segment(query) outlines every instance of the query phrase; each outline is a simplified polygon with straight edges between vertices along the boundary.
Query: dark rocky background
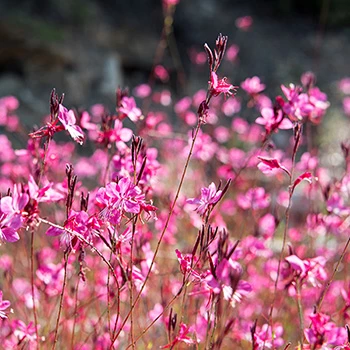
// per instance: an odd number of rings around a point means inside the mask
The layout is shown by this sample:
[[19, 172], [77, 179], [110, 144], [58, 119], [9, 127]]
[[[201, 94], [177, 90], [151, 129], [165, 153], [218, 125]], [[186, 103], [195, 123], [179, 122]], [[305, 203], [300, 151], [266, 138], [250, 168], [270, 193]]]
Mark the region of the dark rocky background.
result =
[[[55, 87], [59, 93], [65, 92], [65, 104], [70, 107], [74, 106], [87, 107], [100, 101], [113, 107], [115, 90], [118, 85], [133, 87], [148, 80], [163, 26], [162, 0], [106, 0], [102, 1], [92, 0], [15, 0], [0, 0], [0, 96], [13, 94], [19, 98], [21, 105], [19, 114], [28, 126], [48, 112], [48, 100], [51, 89]], [[245, 78], [257, 75], [267, 84], [267, 94], [279, 93], [280, 83], [299, 82], [300, 74], [307, 70], [312, 70], [318, 75], [318, 84], [331, 98], [336, 95], [336, 81], [350, 73], [350, 0], [181, 0], [176, 9], [173, 28], [180, 60], [174, 61], [169, 50], [165, 50], [163, 63], [171, 73], [170, 87], [175, 97], [180, 97], [197, 89], [206, 87], [207, 67], [194, 67], [189, 60], [189, 50], [194, 47], [200, 51], [204, 42], [213, 45], [219, 31], [229, 36], [229, 43], [240, 46], [239, 59], [235, 65], [226, 63], [223, 71], [236, 86]], [[251, 15], [254, 21], [251, 31], [246, 32], [238, 30], [235, 24], [236, 17]], [[179, 81], [177, 73], [183, 71], [185, 79]]]

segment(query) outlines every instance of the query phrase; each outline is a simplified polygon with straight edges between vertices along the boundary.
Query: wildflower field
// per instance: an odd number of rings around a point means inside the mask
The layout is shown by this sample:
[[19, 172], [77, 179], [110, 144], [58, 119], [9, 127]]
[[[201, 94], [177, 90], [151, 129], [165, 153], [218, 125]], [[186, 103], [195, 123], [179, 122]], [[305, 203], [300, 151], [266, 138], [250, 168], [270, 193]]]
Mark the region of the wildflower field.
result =
[[[194, 63], [204, 60], [208, 66], [202, 90], [173, 102], [167, 89], [155, 92], [150, 81], [134, 87], [117, 89], [113, 111], [101, 104], [93, 105], [89, 110], [77, 109], [65, 104], [64, 95], [54, 89], [48, 92], [48, 115], [44, 117], [41, 125], [27, 129], [16, 111], [20, 104], [15, 96], [0, 97], [0, 324], [1, 348], [6, 349], [269, 349], [350, 349], [349, 309], [350, 305], [349, 255], [350, 229], [350, 141], [337, 140], [338, 157], [332, 166], [325, 166], [317, 132], [332, 106], [325, 93], [318, 89], [316, 75], [306, 71], [299, 80], [280, 86], [279, 96], [266, 96], [264, 82], [257, 75], [236, 83], [219, 72], [223, 60], [235, 61], [239, 49], [224, 35], [213, 36], [193, 58]], [[350, 78], [344, 77], [336, 86], [343, 100], [344, 114], [350, 117]], [[167, 82], [169, 72], [160, 64], [155, 64], [152, 79]], [[253, 23], [250, 16], [237, 20], [236, 26], [243, 31]], [[16, 140], [23, 140], [24, 148], [16, 147]], [[249, 118], [239, 117], [244, 112]]]

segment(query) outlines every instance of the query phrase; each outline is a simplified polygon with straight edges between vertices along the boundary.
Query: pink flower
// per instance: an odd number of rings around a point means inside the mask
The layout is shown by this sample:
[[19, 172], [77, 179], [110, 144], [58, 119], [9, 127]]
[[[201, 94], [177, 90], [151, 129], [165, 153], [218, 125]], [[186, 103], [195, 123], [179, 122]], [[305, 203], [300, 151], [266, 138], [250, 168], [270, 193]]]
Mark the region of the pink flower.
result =
[[261, 187], [256, 187], [258, 188], [253, 188], [248, 190], [245, 195], [243, 194], [239, 194], [237, 198], [237, 202], [238, 206], [245, 210], [250, 209], [250, 208], [254, 210], [262, 209], [268, 207], [270, 203], [270, 197], [269, 195], [265, 193], [265, 189]]
[[64, 127], [75, 141], [82, 145], [85, 137], [83, 132], [80, 126], [76, 125], [76, 118], [73, 110], [69, 110], [69, 112], [64, 106], [60, 104], [59, 107], [58, 119], [60, 120]]
[[7, 316], [4, 311], [10, 306], [10, 301], [7, 300], [3, 300], [3, 293], [4, 292], [0, 291], [0, 318], [2, 319], [6, 319], [7, 317]]
[[288, 118], [284, 118], [281, 110], [275, 110], [271, 108], [266, 108], [266, 107], [261, 109], [261, 116], [254, 121], [258, 124], [263, 125], [265, 126], [266, 134], [270, 134], [270, 133], [275, 131], [278, 129], [291, 129], [293, 128], [293, 124]]
[[350, 97], [345, 97], [343, 100], [343, 109], [345, 114], [350, 117]]
[[281, 165], [277, 159], [271, 158], [267, 158], [259, 156], [258, 157], [258, 158], [260, 161], [259, 165], [258, 163], [258, 168], [264, 173], [270, 172], [275, 169], [279, 169], [284, 171], [290, 178], [291, 176], [289, 170], [282, 165]]
[[134, 90], [133, 89], [135, 97], [144, 98], [149, 97], [152, 91], [151, 87], [147, 84], [141, 84], [137, 86], [136, 86]]
[[350, 77], [346, 77], [342, 79], [341, 79], [338, 84], [338, 89], [344, 94], [349, 95], [350, 93]]
[[27, 194], [19, 193], [19, 190], [17, 186], [14, 186], [14, 191], [12, 197], [6, 196], [0, 199], [0, 241], [14, 242], [20, 239], [17, 231], [22, 225], [22, 213], [29, 200], [29, 196]]
[[170, 348], [174, 348], [175, 345], [181, 342], [185, 343], [186, 344], [194, 344], [197, 342], [196, 341], [189, 337], [188, 334], [188, 333], [192, 332], [192, 327], [189, 327], [185, 324], [181, 323], [180, 326], [178, 334], [171, 343], [161, 347], [163, 349]]
[[169, 80], [169, 74], [167, 70], [161, 65], [157, 65], [154, 69], [154, 73], [155, 77], [162, 81], [163, 82], [165, 82]]
[[[73, 234], [71, 232], [76, 232], [81, 235], [86, 239], [90, 240], [92, 236], [96, 234], [100, 228], [100, 223], [95, 216], [88, 217], [90, 216], [84, 211], [76, 212], [72, 210], [71, 211], [68, 218], [64, 224], [64, 229], [55, 227], [51, 227], [46, 231], [46, 235], [50, 236], [54, 236], [61, 235], [61, 243], [67, 246], [72, 246], [73, 249], [76, 243], [78, 243]], [[65, 229], [69, 230], [70, 232], [67, 231]]]
[[213, 96], [217, 96], [221, 94], [221, 93], [228, 97], [235, 93], [237, 89], [238, 88], [232, 85], [227, 82], [227, 78], [225, 77], [219, 80], [217, 74], [213, 71], [212, 70], [209, 83], [209, 87], [211, 95]]
[[118, 224], [120, 221], [124, 212], [136, 214], [140, 213], [145, 203], [145, 196], [139, 187], [134, 185], [129, 178], [124, 177], [119, 180], [118, 183], [112, 182], [99, 189], [96, 195], [96, 201], [106, 207], [101, 211], [101, 215], [105, 217], [113, 224]]
[[199, 273], [195, 271], [192, 267], [196, 261], [196, 258], [191, 255], [192, 254], [183, 255], [177, 248], [175, 251], [179, 262], [180, 264], [181, 271], [185, 276], [188, 274], [192, 276], [196, 281], [201, 281], [202, 279]]
[[30, 322], [27, 326], [23, 321], [19, 320], [15, 320], [13, 323], [13, 327], [15, 327], [14, 334], [20, 341], [24, 341], [22, 340], [27, 339], [30, 341], [35, 341], [36, 337], [35, 331], [36, 332], [33, 322]]
[[307, 341], [316, 348], [318, 348], [322, 346], [333, 345], [333, 346], [346, 344], [347, 338], [347, 332], [345, 328], [341, 327], [337, 327], [334, 323], [329, 321], [330, 317], [327, 315], [321, 313], [317, 313], [309, 316], [311, 320], [311, 328], [305, 329], [304, 333]]
[[266, 88], [265, 84], [262, 84], [259, 77], [255, 76], [251, 78], [248, 78], [241, 83], [241, 85], [242, 89], [246, 91], [247, 93], [251, 95], [255, 95], [261, 92]]
[[217, 191], [216, 186], [213, 182], [207, 187], [209, 188], [205, 188], [205, 187], [201, 189], [201, 197], [199, 198], [189, 198], [186, 203], [192, 204], [197, 206], [196, 210], [201, 216], [205, 216], [206, 213], [210, 211], [215, 204], [220, 200], [222, 196], [222, 192], [221, 190]]
[[240, 279], [242, 275], [243, 271], [241, 265], [237, 262], [231, 259], [224, 258], [215, 268], [215, 273], [212, 271], [209, 276], [206, 277], [207, 284], [210, 289], [216, 294], [223, 293], [224, 300], [228, 300], [232, 307], [235, 307], [236, 303], [241, 301], [242, 297], [250, 293], [252, 289], [249, 283]]
[[121, 118], [123, 118], [128, 117], [131, 121], [136, 122], [139, 120], [142, 114], [141, 109], [137, 108], [135, 100], [133, 97], [130, 97], [124, 96], [121, 101], [119, 109], [119, 113], [121, 114]]
[[327, 278], [327, 274], [324, 268], [326, 262], [325, 258], [321, 256], [310, 259], [301, 260], [300, 258], [295, 255], [291, 255], [284, 259], [290, 264], [296, 275], [294, 276], [302, 281], [306, 281], [310, 283], [313, 287], [320, 286]]
[[229, 61], [233, 62], [236, 61], [239, 52], [239, 48], [238, 46], [233, 44], [234, 45], [229, 46], [226, 51], [226, 55], [225, 58]]
[[244, 16], [236, 19], [235, 23], [237, 28], [241, 29], [242, 31], [246, 31], [250, 29], [253, 23], [253, 20], [251, 16]]

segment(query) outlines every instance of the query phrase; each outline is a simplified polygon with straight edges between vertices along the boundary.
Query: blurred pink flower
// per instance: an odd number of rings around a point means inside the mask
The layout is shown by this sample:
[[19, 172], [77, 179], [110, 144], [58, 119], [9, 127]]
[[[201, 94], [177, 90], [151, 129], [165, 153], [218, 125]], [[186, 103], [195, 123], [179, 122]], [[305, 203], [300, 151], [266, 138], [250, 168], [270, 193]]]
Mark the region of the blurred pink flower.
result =
[[205, 214], [220, 200], [222, 195], [222, 191], [221, 190], [217, 191], [216, 186], [213, 181], [206, 189], [205, 187], [201, 189], [201, 197], [199, 198], [191, 198], [187, 199], [187, 203], [192, 204], [197, 206], [198, 207], [194, 210], [197, 211], [201, 216], [205, 216]]
[[137, 108], [135, 100], [133, 97], [130, 97], [124, 96], [121, 101], [121, 104], [119, 108], [119, 113], [121, 114], [121, 118], [123, 118], [128, 117], [131, 121], [136, 122], [139, 120], [142, 114], [141, 109]]
[[0, 318], [2, 319], [6, 319], [7, 317], [6, 313], [4, 312], [10, 305], [10, 301], [6, 300], [3, 300], [3, 293], [4, 292], [0, 291]]
[[246, 31], [250, 29], [253, 23], [253, 20], [251, 16], [244, 16], [236, 19], [235, 23], [237, 28], [243, 30], [241, 31]]
[[255, 76], [251, 78], [248, 78], [241, 83], [241, 88], [251, 95], [255, 95], [261, 92], [266, 88], [265, 84], [262, 84], [259, 77]]

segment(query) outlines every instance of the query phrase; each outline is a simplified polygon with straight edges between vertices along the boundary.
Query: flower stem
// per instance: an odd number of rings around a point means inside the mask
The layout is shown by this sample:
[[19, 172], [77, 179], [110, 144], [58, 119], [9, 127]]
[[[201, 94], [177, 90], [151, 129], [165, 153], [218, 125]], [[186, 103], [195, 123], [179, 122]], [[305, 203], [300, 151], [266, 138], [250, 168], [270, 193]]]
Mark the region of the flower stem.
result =
[[32, 229], [31, 234], [31, 245], [30, 260], [31, 280], [31, 287], [33, 306], [33, 312], [34, 320], [35, 330], [37, 341], [37, 349], [39, 350], [40, 348], [40, 341], [38, 331], [38, 324], [36, 308], [35, 297], [34, 278], [34, 229]]
[[199, 121], [195, 130], [192, 141], [189, 153], [187, 157], [186, 161], [176, 193], [175, 197], [170, 208], [167, 218], [156, 247], [150, 266], [144, 282], [141, 287], [136, 297], [134, 302], [131, 306], [129, 311], [121, 325], [111, 345], [110, 349], [112, 349], [115, 341], [119, 335], [131, 314], [143, 291], [149, 278], [163, 238], [167, 229], [180, 193], [184, 180], [188, 167], [193, 151], [197, 136], [200, 129], [202, 123]]
[[54, 341], [52, 348], [52, 350], [53, 350], [57, 347], [56, 346], [58, 339], [58, 331], [63, 303], [64, 293], [66, 285], [67, 279], [67, 269], [69, 252], [67, 249], [64, 253], [64, 274], [62, 290], [60, 296], [59, 308], [57, 317], [56, 322], [55, 332]]

